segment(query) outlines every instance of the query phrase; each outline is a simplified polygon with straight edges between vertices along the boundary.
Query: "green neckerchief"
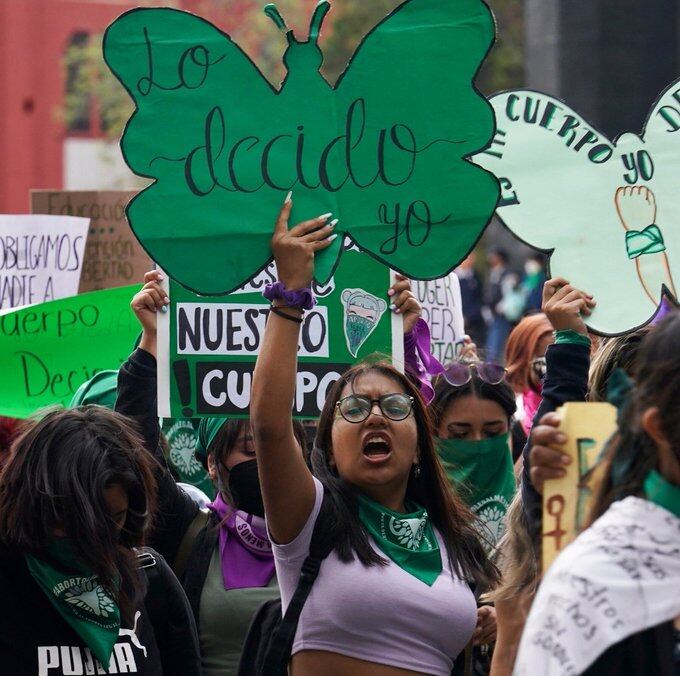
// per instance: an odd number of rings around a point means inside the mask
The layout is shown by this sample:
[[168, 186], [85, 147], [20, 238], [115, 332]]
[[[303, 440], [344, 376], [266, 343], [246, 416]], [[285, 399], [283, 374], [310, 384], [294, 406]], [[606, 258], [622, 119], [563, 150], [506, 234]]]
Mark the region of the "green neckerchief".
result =
[[628, 258], [632, 260], [642, 255], [664, 252], [666, 249], [663, 237], [659, 228], [656, 224], [652, 224], [640, 231], [631, 230], [626, 233], [625, 240]]
[[513, 463], [508, 441], [508, 433], [477, 441], [458, 439], [437, 439], [437, 451], [452, 488], [464, 499], [486, 528], [487, 532], [482, 534], [488, 540], [490, 545], [495, 545], [505, 531], [505, 515], [516, 489], [516, 485]]
[[680, 519], [680, 487], [669, 482], [655, 470], [651, 470], [644, 481], [643, 487], [648, 500], [672, 513]]
[[81, 563], [77, 560], [69, 540], [65, 538], [57, 538], [47, 549], [47, 554], [60, 568], [56, 568], [45, 560], [28, 555], [25, 556], [29, 571], [49, 600], [62, 617], [78, 634], [105, 668], [108, 666], [114, 646], [118, 640], [120, 625], [120, 611], [115, 602], [99, 582], [97, 577]]
[[441, 553], [434, 529], [425, 510], [412, 503], [405, 505], [411, 513], [403, 514], [390, 510], [362, 494], [358, 494], [359, 517], [369, 533], [373, 537], [381, 551], [401, 568], [431, 587], [442, 571]]

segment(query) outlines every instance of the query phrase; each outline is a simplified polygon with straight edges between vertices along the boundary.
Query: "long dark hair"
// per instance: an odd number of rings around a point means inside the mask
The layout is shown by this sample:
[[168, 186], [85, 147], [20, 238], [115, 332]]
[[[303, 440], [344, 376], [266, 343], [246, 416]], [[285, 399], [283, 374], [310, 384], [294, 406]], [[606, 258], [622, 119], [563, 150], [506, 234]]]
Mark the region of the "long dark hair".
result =
[[435, 395], [430, 407], [432, 413], [435, 431], [438, 429], [443, 416], [448, 406], [459, 398], [470, 395], [479, 399], [492, 401], [500, 405], [506, 414], [509, 422], [515, 414], [517, 406], [514, 392], [510, 386], [505, 380], [498, 384], [493, 385], [479, 378], [476, 368], [471, 368], [471, 379], [465, 384], [461, 386], [452, 386], [441, 376], [437, 378], [434, 388]]
[[643, 413], [651, 407], [658, 407], [661, 430], [676, 453], [680, 446], [680, 313], [673, 312], [645, 336], [640, 346], [636, 361], [635, 378], [636, 385], [623, 409], [619, 412], [619, 430], [609, 443], [606, 452], [606, 474], [597, 492], [590, 515], [589, 522], [593, 521], [603, 514], [613, 502], [631, 495], [642, 495], [643, 483], [647, 475], [657, 464], [657, 446], [642, 428], [641, 421]]
[[353, 383], [356, 378], [371, 373], [376, 373], [391, 379], [402, 387], [403, 391], [414, 398], [413, 413], [416, 421], [421, 473], [419, 478], [409, 475], [406, 497], [424, 507], [443, 538], [452, 570], [459, 576], [489, 589], [499, 581], [498, 570], [488, 559], [474, 526], [475, 517], [462, 500], [452, 493], [435, 449], [430, 418], [419, 391], [411, 381], [387, 363], [358, 364], [345, 372], [328, 394], [319, 422], [315, 444], [311, 456], [312, 472], [325, 486], [330, 498], [331, 520], [338, 556], [342, 561], [349, 562], [356, 556], [365, 566], [382, 565], [388, 563], [371, 548], [366, 531], [359, 520], [355, 487], [341, 478], [331, 466], [332, 430], [336, 406], [346, 385]]
[[[143, 442], [128, 419], [101, 406], [87, 406], [68, 410], [53, 410], [31, 426], [14, 441], [8, 462], [0, 475], [0, 540], [22, 553], [43, 556], [59, 530], [69, 539], [78, 559], [89, 567], [118, 602], [123, 619], [130, 622], [144, 592], [133, 548], [142, 544], [156, 503], [156, 484], [153, 474], [153, 461], [143, 448]], [[119, 529], [109, 515], [104, 490], [118, 484], [127, 494], [129, 505], [123, 529]]]

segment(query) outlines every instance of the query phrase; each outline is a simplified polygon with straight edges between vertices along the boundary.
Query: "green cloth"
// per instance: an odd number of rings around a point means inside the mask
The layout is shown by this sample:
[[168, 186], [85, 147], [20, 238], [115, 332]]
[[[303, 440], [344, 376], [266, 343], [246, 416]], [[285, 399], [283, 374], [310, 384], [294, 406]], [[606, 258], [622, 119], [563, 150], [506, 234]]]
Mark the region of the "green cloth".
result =
[[404, 514], [390, 510], [362, 494], [358, 494], [359, 517], [369, 533], [373, 537], [381, 551], [401, 568], [426, 584], [432, 586], [442, 570], [441, 552], [434, 530], [426, 510], [412, 503], [405, 504], [410, 513]]
[[640, 231], [631, 230], [626, 233], [625, 239], [627, 254], [631, 260], [643, 255], [664, 252], [666, 249], [663, 236], [659, 228], [656, 224], [652, 224]]
[[590, 347], [591, 342], [589, 337], [576, 331], [569, 329], [556, 331], [554, 332], [555, 342], [556, 345], [565, 344], [578, 344]]
[[228, 418], [207, 417], [209, 418], [202, 418], [199, 425], [195, 451], [204, 457], [208, 457], [208, 449], [223, 426], [227, 422]]
[[667, 480], [655, 470], [650, 471], [645, 480], [643, 486], [645, 494], [648, 500], [672, 513], [680, 519], [680, 486], [671, 483]]
[[516, 484], [512, 459], [509, 443], [509, 435], [507, 433], [477, 441], [458, 439], [437, 439], [437, 451], [452, 488], [464, 499], [480, 520], [486, 531], [480, 534], [487, 540], [490, 547], [495, 546], [505, 530], [505, 516], [516, 489]]
[[57, 563], [58, 569], [46, 561], [29, 555], [25, 556], [29, 572], [55, 608], [63, 618], [79, 635], [99, 661], [108, 666], [114, 646], [118, 640], [120, 625], [120, 610], [110, 594], [99, 582], [97, 576], [77, 559], [69, 540], [65, 538], [57, 538], [47, 550], [49, 557]]
[[247, 588], [225, 590], [221, 566], [219, 547], [214, 548], [201, 594], [198, 621], [202, 674], [206, 676], [236, 676], [240, 657], [247, 632], [253, 617], [262, 603], [279, 598], [280, 593], [275, 575], [267, 587]]
[[103, 370], [94, 375], [91, 379], [82, 384], [75, 393], [70, 403], [69, 408], [73, 408], [80, 406], [96, 404], [113, 410], [115, 406], [117, 394], [117, 386], [118, 370]]

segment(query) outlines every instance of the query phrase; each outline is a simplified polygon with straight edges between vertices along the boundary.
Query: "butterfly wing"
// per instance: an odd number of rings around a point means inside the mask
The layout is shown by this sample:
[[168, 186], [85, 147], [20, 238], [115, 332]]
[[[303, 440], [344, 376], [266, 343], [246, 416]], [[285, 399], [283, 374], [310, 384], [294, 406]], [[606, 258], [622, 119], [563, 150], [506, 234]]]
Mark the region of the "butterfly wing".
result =
[[342, 188], [341, 220], [359, 245], [385, 263], [413, 277], [432, 278], [443, 276], [467, 255], [488, 222], [497, 201], [498, 189], [496, 178], [464, 159], [489, 143], [494, 128], [493, 113], [487, 101], [473, 88], [472, 81], [494, 40], [494, 22], [487, 6], [479, 0], [407, 0], [372, 30], [363, 41], [336, 86], [338, 117], [346, 121], [349, 109], [355, 113], [347, 123], [347, 134], [351, 134], [352, 158], [356, 176]]
[[[253, 199], [253, 192], [277, 192], [262, 185], [260, 161], [254, 130], [267, 129], [271, 123], [277, 93], [230, 37], [199, 17], [173, 9], [135, 9], [123, 15], [108, 28], [104, 40], [104, 60], [134, 100], [137, 107], [126, 128], [121, 145], [126, 162], [135, 173], [155, 181], [128, 205], [128, 217], [133, 231], [153, 259], [186, 287], [204, 293], [222, 293], [235, 289], [270, 258], [269, 244], [274, 216], [265, 199]], [[238, 176], [231, 176], [230, 153], [238, 153]], [[242, 224], [248, 220], [248, 234]], [[233, 246], [236, 235], [240, 246]]]
[[498, 175], [502, 192], [497, 214], [515, 235], [533, 247], [552, 253], [550, 260], [551, 276], [566, 278], [573, 285], [594, 295], [598, 306], [587, 322], [593, 330], [606, 334], [618, 334], [644, 324], [655, 313], [656, 305], [648, 297], [638, 275], [635, 261], [629, 258], [626, 245], [626, 230], [617, 212], [616, 195], [619, 187], [627, 185], [622, 157], [642, 141], [632, 133], [622, 136], [615, 145], [563, 102], [541, 93], [525, 90], [516, 90], [496, 95], [490, 99], [496, 113], [497, 131], [491, 146], [475, 157], [475, 162]]

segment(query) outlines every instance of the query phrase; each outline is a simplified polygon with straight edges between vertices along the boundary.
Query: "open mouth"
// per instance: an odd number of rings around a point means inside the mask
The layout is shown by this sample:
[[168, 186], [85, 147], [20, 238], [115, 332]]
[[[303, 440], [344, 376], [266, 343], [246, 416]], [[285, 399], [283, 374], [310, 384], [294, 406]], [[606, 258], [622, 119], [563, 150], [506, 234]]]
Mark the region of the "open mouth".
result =
[[378, 462], [386, 460], [391, 455], [391, 444], [389, 439], [383, 435], [371, 435], [365, 439], [362, 451], [365, 458], [372, 462]]

